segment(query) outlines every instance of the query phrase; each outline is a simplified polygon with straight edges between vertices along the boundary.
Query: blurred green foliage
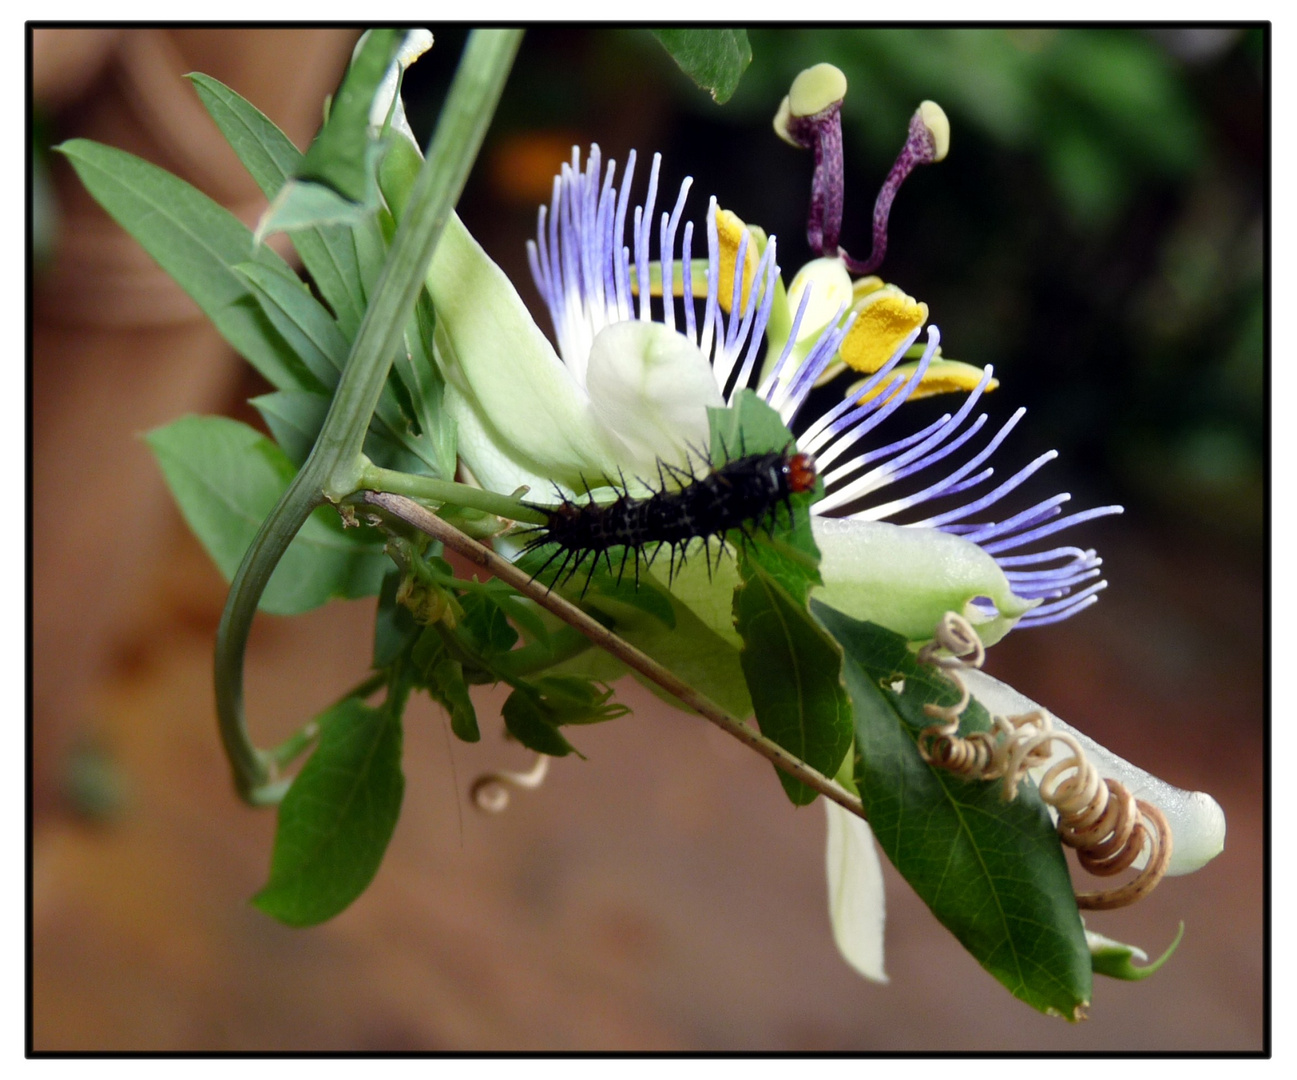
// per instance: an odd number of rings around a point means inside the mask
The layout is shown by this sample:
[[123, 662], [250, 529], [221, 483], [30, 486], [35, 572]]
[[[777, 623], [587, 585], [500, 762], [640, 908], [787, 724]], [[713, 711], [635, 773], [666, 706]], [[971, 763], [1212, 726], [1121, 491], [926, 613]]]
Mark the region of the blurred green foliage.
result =
[[847, 74], [851, 103], [843, 112], [848, 139], [885, 149], [895, 147], [919, 98], [933, 98], [953, 117], [957, 133], [975, 131], [992, 142], [1038, 156], [1057, 192], [1078, 220], [1099, 221], [1119, 212], [1140, 174], [1180, 175], [1191, 169], [1201, 152], [1202, 128], [1172, 58], [1153, 41], [1127, 31], [904, 29], [859, 29], [827, 34], [820, 30], [754, 30], [754, 49], [772, 62], [755, 64], [734, 104], [764, 114], [770, 100], [778, 100], [799, 70], [827, 59]]

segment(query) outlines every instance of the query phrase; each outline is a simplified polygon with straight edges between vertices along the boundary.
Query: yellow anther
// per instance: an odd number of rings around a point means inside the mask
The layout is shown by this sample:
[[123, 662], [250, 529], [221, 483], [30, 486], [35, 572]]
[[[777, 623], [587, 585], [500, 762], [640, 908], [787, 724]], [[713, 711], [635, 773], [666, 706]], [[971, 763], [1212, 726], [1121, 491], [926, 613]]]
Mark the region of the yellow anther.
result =
[[[745, 228], [749, 235], [742, 302], [746, 304], [749, 291], [767, 241], [766, 233], [759, 226], [746, 224], [732, 213], [718, 208], [717, 222], [719, 247], [718, 283], [720, 307], [728, 313], [731, 305], [737, 250]], [[692, 258], [689, 269], [689, 295], [695, 298], [705, 298], [708, 290], [709, 260]], [[654, 260], [649, 263], [649, 293], [654, 299], [663, 296], [661, 261]], [[672, 294], [677, 298], [685, 295], [685, 267], [677, 259], [672, 265]], [[638, 268], [632, 264], [629, 268], [629, 284], [632, 296], [639, 296]]]
[[926, 99], [920, 105], [917, 112], [932, 139], [933, 153], [932, 162], [939, 162], [947, 156], [950, 140], [950, 123], [944, 111], [937, 103]]
[[852, 295], [853, 303], [861, 300], [866, 296], [883, 288], [885, 283], [881, 278], [875, 275], [870, 275], [857, 279], [852, 286]]
[[[937, 357], [932, 360], [919, 383], [910, 393], [907, 399], [911, 401], [950, 392], [970, 392], [980, 383], [984, 373], [982, 369], [963, 362]], [[880, 396], [892, 379], [886, 379], [869, 393], [861, 394], [867, 379], [863, 379], [850, 386], [845, 397], [860, 395], [860, 404]], [[892, 375], [908, 379], [918, 367], [918, 360], [897, 365], [892, 371]], [[984, 388], [987, 392], [999, 387], [999, 381], [992, 377]]]
[[926, 323], [928, 316], [927, 304], [916, 301], [894, 286], [886, 285], [871, 292], [855, 305], [856, 321], [840, 346], [840, 356], [850, 368], [866, 373], [876, 372], [889, 360], [909, 335]]
[[729, 313], [731, 309], [739, 248], [745, 231], [750, 233], [745, 255], [740, 307], [746, 306], [759, 263], [758, 239], [737, 215], [718, 206], [716, 215], [719, 255], [718, 302], [723, 311]]

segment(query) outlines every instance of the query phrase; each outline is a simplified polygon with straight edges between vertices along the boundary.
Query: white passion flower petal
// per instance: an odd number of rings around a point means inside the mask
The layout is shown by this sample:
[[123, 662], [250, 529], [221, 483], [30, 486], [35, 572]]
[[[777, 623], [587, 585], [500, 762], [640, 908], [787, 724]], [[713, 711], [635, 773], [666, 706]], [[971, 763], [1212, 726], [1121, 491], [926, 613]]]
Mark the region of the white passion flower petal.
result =
[[[444, 376], [505, 447], [513, 448], [516, 459], [532, 463], [535, 472], [576, 490], [583, 477], [589, 481], [617, 476], [617, 448], [592, 414], [587, 394], [555, 352], [502, 270], [492, 261], [454, 213], [448, 221], [425, 280], [437, 314], [436, 353]], [[470, 469], [476, 471], [474, 460], [465, 458]]]
[[[1223, 850], [1226, 828], [1224, 814], [1218, 803], [1206, 793], [1185, 791], [1147, 773], [1116, 755], [1009, 686], [976, 669], [964, 669], [961, 675], [973, 696], [992, 713], [1008, 716], [1040, 709], [1048, 714], [1056, 727], [1075, 736], [1089, 758], [1103, 777], [1118, 780], [1136, 797], [1157, 806], [1164, 814], [1172, 831], [1173, 851], [1167, 871], [1169, 875], [1187, 874], [1201, 868]], [[1052, 760], [1030, 772], [1037, 781], [1049, 765], [1070, 753], [1056, 742]]]
[[828, 818], [827, 869], [830, 915], [835, 941], [844, 958], [860, 975], [877, 982], [888, 982], [883, 965], [884, 943], [885, 900], [882, 870], [870, 827], [867, 822], [828, 799], [823, 799]]
[[[892, 525], [888, 523], [812, 516], [813, 535], [822, 555], [820, 570], [825, 586], [815, 589], [816, 598], [854, 618], [872, 622], [915, 641], [931, 639], [933, 628], [947, 611], [956, 611], [970, 620], [986, 644], [992, 644], [1009, 631], [1018, 618], [1040, 602], [1019, 598], [995, 560], [977, 545], [958, 536], [933, 529]], [[992, 600], [999, 614], [989, 619], [973, 602], [977, 597]]]
[[612, 324], [600, 330], [593, 339], [586, 371], [586, 387], [595, 415], [612, 437], [620, 440], [628, 450], [630, 465], [638, 476], [652, 483], [659, 460], [669, 465], [683, 466], [708, 450], [709, 428], [706, 406], [725, 406], [709, 361], [686, 336], [661, 324], [636, 320]]

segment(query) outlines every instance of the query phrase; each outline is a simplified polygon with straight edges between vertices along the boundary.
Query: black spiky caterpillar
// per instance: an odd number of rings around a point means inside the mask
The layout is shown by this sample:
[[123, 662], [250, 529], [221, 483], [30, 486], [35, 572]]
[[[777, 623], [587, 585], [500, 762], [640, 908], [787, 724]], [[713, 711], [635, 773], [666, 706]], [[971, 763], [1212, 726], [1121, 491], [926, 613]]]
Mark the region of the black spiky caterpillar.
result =
[[[771, 531], [781, 506], [792, 516], [791, 497], [814, 489], [817, 477], [814, 458], [793, 448], [745, 455], [728, 460], [699, 477], [691, 466], [685, 469], [659, 464], [659, 490], [644, 498], [631, 498], [624, 482], [612, 503], [578, 502], [563, 497], [558, 506], [527, 504], [549, 518], [541, 533], [527, 543], [524, 553], [552, 543], [558, 546], [533, 577], [562, 557], [553, 582], [570, 579], [591, 554], [590, 576], [602, 556], [612, 574], [612, 549], [623, 549], [616, 577], [620, 584], [627, 562], [632, 560], [638, 585], [639, 555], [650, 547], [649, 566], [663, 544], [671, 547], [669, 582], [689, 542], [697, 538], [723, 537], [734, 530], [749, 538], [755, 528]], [[667, 488], [666, 473], [683, 485], [676, 489]]]

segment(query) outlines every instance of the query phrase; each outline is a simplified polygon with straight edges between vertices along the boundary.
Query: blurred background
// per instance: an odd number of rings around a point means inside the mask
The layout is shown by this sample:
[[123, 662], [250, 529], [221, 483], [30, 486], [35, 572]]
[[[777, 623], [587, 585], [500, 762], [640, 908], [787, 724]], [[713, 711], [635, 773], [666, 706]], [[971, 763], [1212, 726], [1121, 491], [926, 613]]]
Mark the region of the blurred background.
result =
[[[1168, 879], [1138, 908], [1090, 916], [1090, 927], [1159, 953], [1186, 921], [1180, 952], [1149, 982], [1097, 981], [1090, 1021], [1076, 1026], [1032, 1013], [987, 977], [889, 870], [888, 986], [865, 984], [838, 960], [829, 931], [823, 871], [823, 811], [790, 808], [764, 763], [699, 720], [668, 710], [634, 686], [620, 687], [635, 716], [581, 732], [586, 761], [565, 759], [498, 819], [478, 816], [464, 794], [481, 770], [528, 764], [487, 722], [499, 703], [483, 694], [484, 742], [453, 745], [443, 715], [425, 701], [408, 714], [404, 815], [375, 885], [335, 922], [309, 931], [286, 930], [246, 905], [267, 872], [274, 819], [235, 800], [215, 733], [209, 658], [225, 587], [176, 514], [138, 434], [185, 412], [223, 412], [257, 423], [245, 400], [264, 389], [153, 264], [96, 209], [48, 146], [76, 134], [119, 145], [179, 173], [252, 223], [263, 205], [181, 76], [200, 69], [233, 86], [305, 146], [356, 37], [350, 30], [35, 30], [33, 154], [33, 1036], [35, 1049], [1259, 1050], [1262, 1038], [1267, 426], [1264, 297], [1269, 169], [1268, 41], [1259, 29], [764, 29], [750, 33], [754, 62], [724, 108], [690, 84], [646, 32], [560, 28], [529, 32], [460, 213], [535, 305], [523, 249], [559, 163], [594, 140], [613, 158], [662, 151], [664, 189], [695, 177], [689, 208], [699, 220], [708, 196], [778, 236], [786, 276], [804, 261], [811, 158], [774, 138], [769, 121], [797, 71], [826, 59], [847, 73], [845, 247], [864, 256], [874, 198], [920, 99], [940, 101], [953, 125], [949, 159], [912, 175], [895, 203], [883, 276], [928, 303], [948, 356], [994, 367], [1003, 387], [985, 402], [993, 422], [1025, 404], [1029, 414], [997, 456], [1002, 472], [1053, 446], [1062, 456], [1029, 486], [1034, 497], [1071, 490], [1077, 507], [1124, 502], [1126, 515], [1089, 524], [1071, 540], [1099, 548], [1111, 586], [1097, 606], [1058, 626], [1013, 634], [990, 653], [987, 669], [1167, 781], [1216, 796], [1230, 824], [1225, 854], [1191, 879]], [[353, 603], [258, 625], [249, 659], [250, 714], [260, 742], [286, 733], [365, 673], [373, 603]], [[466, 31], [433, 27], [437, 45], [406, 77], [411, 123], [426, 141]]]

